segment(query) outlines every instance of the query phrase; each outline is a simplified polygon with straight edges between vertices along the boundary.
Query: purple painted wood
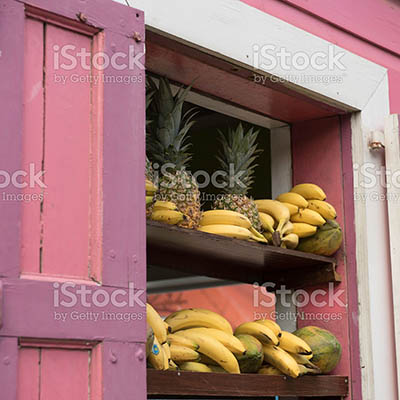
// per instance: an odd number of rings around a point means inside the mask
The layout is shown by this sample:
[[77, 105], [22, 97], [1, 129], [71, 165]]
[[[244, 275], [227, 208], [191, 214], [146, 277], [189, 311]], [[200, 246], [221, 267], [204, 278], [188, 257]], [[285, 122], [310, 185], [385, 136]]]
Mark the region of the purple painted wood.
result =
[[[22, 108], [23, 96], [24, 34], [24, 20], [23, 5], [10, 0], [0, 0], [0, 48], [1, 52], [0, 65], [0, 91], [1, 95], [0, 102], [0, 120], [2, 121], [0, 155], [0, 169], [11, 175], [22, 168], [22, 150], [23, 112]], [[7, 195], [16, 195], [21, 193], [21, 189], [9, 185], [9, 186], [0, 190], [0, 218], [3, 228], [0, 232], [0, 277], [18, 277], [20, 260], [19, 248], [21, 207], [21, 201], [6, 201]], [[4, 181], [3, 175], [0, 179]]]
[[356, 241], [355, 222], [354, 199], [353, 164], [352, 159], [351, 130], [351, 115], [341, 116], [341, 136], [342, 158], [343, 190], [343, 205], [345, 232], [344, 244], [345, 248], [344, 256], [346, 261], [348, 304], [349, 333], [350, 339], [350, 360], [352, 381], [350, 387], [353, 399], [362, 399], [362, 388], [360, 362], [359, 325], [358, 316], [358, 295], [357, 276], [356, 253]]
[[[16, 399], [18, 337], [29, 337], [44, 340], [55, 340], [61, 349], [64, 341], [80, 339], [105, 342], [97, 348], [104, 350], [95, 356], [102, 368], [96, 376], [97, 386], [92, 388], [97, 399], [103, 393], [105, 399], [144, 399], [146, 395], [145, 362], [145, 310], [136, 297], [132, 304], [116, 306], [115, 301], [125, 301], [121, 288], [129, 293], [128, 284], [132, 281], [136, 289], [142, 289], [140, 299], [145, 301], [145, 215], [144, 192], [145, 70], [139, 66], [145, 59], [137, 54], [144, 51], [144, 13], [109, 0], [71, 0], [60, 2], [45, 0], [0, 0], [0, 47], [2, 51], [0, 70], [7, 79], [0, 80], [0, 89], [5, 100], [0, 108], [0, 117], [6, 130], [2, 136], [4, 145], [0, 149], [1, 168], [12, 173], [20, 168], [22, 148], [24, 41], [25, 12], [36, 15], [45, 21], [54, 21], [57, 25], [98, 37], [99, 50], [103, 50], [110, 58], [117, 52], [132, 56], [118, 59], [118, 63], [136, 60], [131, 66], [121, 70], [112, 66], [105, 69], [102, 90], [95, 99], [99, 104], [104, 150], [101, 158], [103, 163], [102, 210], [103, 254], [98, 254], [103, 266], [94, 274], [101, 279], [103, 286], [93, 284], [90, 289], [103, 292], [96, 300], [101, 303], [112, 293], [120, 290], [118, 298], [104, 306], [96, 305], [93, 297], [91, 307], [86, 307], [84, 299], [64, 312], [69, 312], [69, 322], [62, 322], [55, 312], [63, 310], [54, 306], [55, 297], [54, 277], [19, 279], [20, 269], [20, 227], [21, 215], [19, 203], [8, 204], [0, 201], [0, 216], [4, 227], [0, 237], [0, 250], [2, 258], [0, 273], [4, 287], [4, 324], [0, 331], [0, 383], [3, 398]], [[112, 312], [105, 321], [102, 311]], [[101, 312], [96, 322], [93, 312]], [[71, 310], [78, 319], [71, 320]]]

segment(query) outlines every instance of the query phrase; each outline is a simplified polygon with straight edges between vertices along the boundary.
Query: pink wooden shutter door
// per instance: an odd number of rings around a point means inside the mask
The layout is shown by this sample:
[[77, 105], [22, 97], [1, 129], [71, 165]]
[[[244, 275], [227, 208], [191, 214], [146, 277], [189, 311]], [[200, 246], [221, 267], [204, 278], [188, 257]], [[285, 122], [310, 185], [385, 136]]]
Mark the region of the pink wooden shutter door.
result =
[[145, 285], [144, 131], [145, 127], [144, 17], [142, 12], [107, 0], [26, 0], [0, 0], [0, 119], [2, 123], [0, 154], [0, 218], [3, 228], [0, 232], [0, 375], [1, 399], [31, 400], [144, 399], [146, 395], [145, 366]]

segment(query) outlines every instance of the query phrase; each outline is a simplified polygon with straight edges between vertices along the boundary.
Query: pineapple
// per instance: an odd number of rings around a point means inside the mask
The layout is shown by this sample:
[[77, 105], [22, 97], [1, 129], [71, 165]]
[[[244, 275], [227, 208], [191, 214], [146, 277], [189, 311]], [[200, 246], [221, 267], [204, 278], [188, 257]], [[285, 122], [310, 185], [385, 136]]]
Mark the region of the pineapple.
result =
[[[149, 78], [149, 85], [154, 91], [153, 100], [149, 107], [150, 122], [148, 126], [148, 138], [147, 142], [150, 160], [159, 164], [161, 168], [156, 200], [170, 201], [175, 203], [179, 211], [185, 215], [185, 219], [178, 226], [194, 229], [198, 227], [201, 216], [200, 205], [200, 193], [197, 183], [191, 173], [186, 170], [187, 165], [192, 157], [188, 151], [190, 146], [187, 142], [189, 131], [194, 122], [193, 118], [194, 114], [191, 110], [182, 117], [182, 107], [190, 86], [185, 89], [180, 88], [174, 97], [169, 83], [166, 78], [160, 78], [159, 89], [151, 78]], [[166, 169], [163, 174], [162, 168]]]
[[[261, 232], [261, 223], [257, 207], [253, 199], [248, 197], [247, 193], [253, 182], [253, 177], [255, 166], [254, 162], [261, 150], [257, 150], [257, 144], [255, 144], [259, 131], [253, 131], [252, 127], [245, 133], [242, 125], [241, 122], [235, 130], [229, 128], [227, 137], [219, 130], [222, 151], [217, 158], [222, 168], [226, 175], [223, 179], [226, 186], [223, 190], [224, 194], [218, 196], [214, 203], [214, 209], [224, 209], [238, 212], [248, 217], [255, 229]], [[237, 180], [232, 178], [238, 176]]]

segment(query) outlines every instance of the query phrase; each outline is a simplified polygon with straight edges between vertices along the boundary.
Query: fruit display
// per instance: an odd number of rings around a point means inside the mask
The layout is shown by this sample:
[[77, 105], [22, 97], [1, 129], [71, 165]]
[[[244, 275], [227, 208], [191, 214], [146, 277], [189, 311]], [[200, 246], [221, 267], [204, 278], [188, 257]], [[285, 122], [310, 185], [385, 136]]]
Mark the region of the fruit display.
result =
[[271, 320], [259, 320], [242, 322], [234, 331], [228, 321], [222, 316], [210, 310], [199, 308], [184, 309], [170, 314], [164, 321], [153, 307], [147, 303], [147, 353], [148, 367], [160, 370], [178, 370], [195, 372], [247, 373], [255, 373], [267, 375], [285, 375], [295, 378], [307, 374], [329, 373], [339, 362], [341, 354], [341, 347], [335, 336], [327, 330], [311, 326], [300, 329], [293, 333], [283, 331], [277, 323]]
[[[257, 207], [253, 199], [247, 196], [249, 190], [254, 181], [253, 177], [256, 165], [254, 163], [257, 157], [262, 150], [257, 149], [256, 139], [259, 133], [252, 128], [245, 132], [241, 122], [236, 129], [228, 129], [227, 136], [219, 130], [220, 139], [222, 146], [222, 150], [220, 154], [217, 158], [220, 164], [221, 169], [225, 174], [222, 179], [225, 185], [222, 195], [218, 197], [214, 203], [214, 208], [218, 209], [235, 211], [246, 216], [250, 220], [252, 225], [257, 231], [261, 231], [261, 224]], [[240, 176], [240, 180], [234, 180], [229, 177], [234, 176]]]
[[318, 367], [322, 373], [329, 373], [336, 367], [340, 360], [342, 351], [340, 343], [334, 335], [327, 330], [313, 326], [307, 326], [296, 331], [293, 333], [307, 343], [311, 347], [313, 357], [309, 360]]
[[194, 122], [193, 118], [195, 114], [191, 111], [182, 116], [182, 107], [190, 88], [180, 88], [174, 96], [171, 87], [167, 78], [160, 78], [158, 87], [153, 79], [148, 77], [148, 86], [154, 93], [148, 109], [147, 118], [150, 122], [147, 127], [147, 151], [150, 161], [163, 166], [170, 165], [168, 172], [159, 177], [156, 200], [166, 201], [175, 203], [178, 211], [186, 217], [177, 223], [181, 227], [194, 229], [198, 227], [201, 215], [200, 208], [200, 192], [195, 178], [185, 169], [191, 157], [189, 151], [188, 134]]

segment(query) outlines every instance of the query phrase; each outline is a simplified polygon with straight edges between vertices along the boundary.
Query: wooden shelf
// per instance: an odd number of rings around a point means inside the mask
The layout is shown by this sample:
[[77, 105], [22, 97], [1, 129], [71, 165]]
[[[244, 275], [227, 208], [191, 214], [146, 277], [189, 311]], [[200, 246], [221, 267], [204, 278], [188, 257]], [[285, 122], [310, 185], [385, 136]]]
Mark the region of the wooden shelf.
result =
[[342, 398], [348, 394], [348, 378], [344, 376], [325, 375], [313, 376], [305, 376], [294, 379], [283, 376], [270, 376], [251, 374], [200, 373], [176, 371], [159, 371], [147, 369], [147, 393], [149, 398], [165, 398], [169, 397], [188, 398], [215, 397], [224, 398], [261, 398], [265, 399], [269, 397], [275, 398], [275, 396], [314, 397]]
[[284, 285], [288, 288], [293, 289], [341, 281], [341, 277], [336, 271], [336, 263], [334, 259], [315, 255], [293, 250], [284, 249], [258, 243], [254, 243], [205, 233], [151, 221], [147, 221], [147, 260], [148, 264], [170, 269], [192, 275], [201, 275], [221, 279], [252, 284], [256, 281], [260, 284], [267, 282], [274, 282], [277, 286]]

